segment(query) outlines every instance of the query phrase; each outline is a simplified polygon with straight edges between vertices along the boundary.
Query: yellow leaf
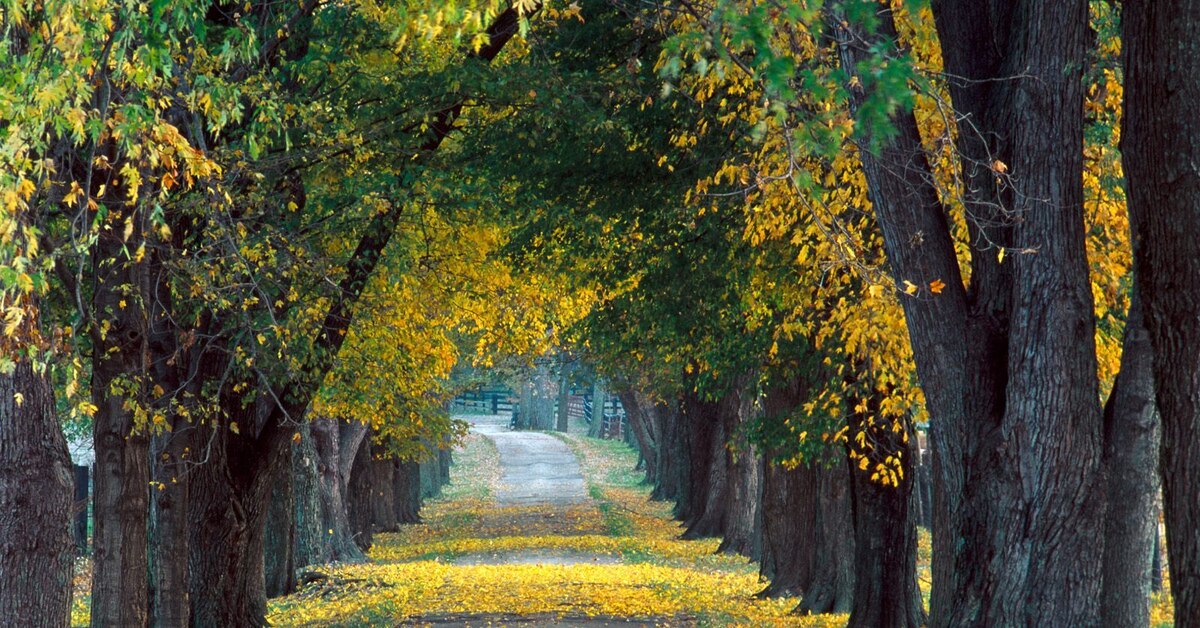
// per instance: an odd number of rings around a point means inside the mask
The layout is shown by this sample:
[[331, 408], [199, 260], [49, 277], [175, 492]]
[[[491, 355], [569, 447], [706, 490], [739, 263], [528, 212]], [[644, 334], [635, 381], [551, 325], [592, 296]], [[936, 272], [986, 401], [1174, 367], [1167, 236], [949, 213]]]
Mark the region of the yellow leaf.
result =
[[918, 292], [918, 287], [914, 284], [907, 280], [903, 280], [904, 288], [904, 292], [909, 295], [914, 295]]
[[941, 279], [937, 279], [932, 282], [929, 285], [931, 292], [935, 294], [939, 294], [942, 292], [946, 285]]
[[13, 396], [15, 404], [19, 407], [23, 404], [24, 398], [23, 393], [16, 392]]
[[1002, 264], [1005, 256], [1005, 249], [1001, 248], [998, 253], [997, 260], [998, 258], [998, 264]]
[[230, 429], [233, 433], [238, 434], [240, 434], [240, 430], [237, 423], [235, 422], [231, 422], [230, 425]]

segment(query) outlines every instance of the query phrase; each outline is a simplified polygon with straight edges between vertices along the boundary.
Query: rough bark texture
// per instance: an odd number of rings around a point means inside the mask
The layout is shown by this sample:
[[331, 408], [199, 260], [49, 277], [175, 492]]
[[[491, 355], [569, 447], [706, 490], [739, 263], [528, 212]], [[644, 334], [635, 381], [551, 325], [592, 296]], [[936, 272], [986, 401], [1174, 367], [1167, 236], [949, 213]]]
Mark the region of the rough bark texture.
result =
[[353, 464], [353, 458], [346, 452], [352, 447], [355, 452], [359, 443], [346, 443], [341, 438], [352, 435], [349, 425], [325, 418], [318, 418], [311, 422], [310, 427], [317, 459], [322, 524], [321, 529], [325, 531], [324, 542], [328, 547], [327, 554], [330, 562], [362, 562], [367, 559], [354, 540], [354, 534], [349, 518], [346, 497], [350, 472], [341, 466], [346, 463]]
[[296, 506], [294, 492], [294, 476], [292, 458], [295, 452], [295, 447], [287, 447], [277, 469], [271, 492], [271, 503], [268, 511], [264, 545], [264, 566], [265, 592], [268, 598], [286, 595], [296, 588], [296, 572], [293, 553], [296, 542], [297, 527], [296, 522]]
[[1178, 626], [1200, 626], [1200, 355], [1200, 177], [1200, 0], [1134, 1], [1124, 3], [1122, 16], [1126, 79], [1122, 148], [1134, 237], [1135, 269], [1153, 352], [1153, 369], [1162, 424], [1161, 465], [1170, 583], [1175, 601], [1175, 621]]
[[664, 402], [656, 403], [650, 412], [659, 434], [658, 449], [655, 456], [658, 467], [658, 479], [651, 494], [652, 499], [661, 500], [679, 500], [684, 492], [684, 487], [689, 484], [690, 467], [688, 463], [688, 447], [686, 427], [680, 411], [680, 399], [671, 399]]
[[[261, 626], [265, 623], [266, 600], [264, 566], [265, 528], [276, 470], [282, 464], [283, 452], [290, 443], [278, 433], [266, 439], [234, 433], [223, 425], [203, 428], [205, 442], [209, 443], [206, 463], [197, 467], [191, 479], [189, 581], [192, 626]], [[255, 422], [252, 417], [242, 416], [241, 425], [253, 426]]]
[[1158, 417], [1155, 405], [1150, 341], [1144, 326], [1140, 301], [1135, 288], [1124, 336], [1121, 367], [1105, 409], [1105, 459], [1107, 502], [1104, 536], [1104, 559], [1101, 610], [1102, 626], [1117, 628], [1148, 626], [1150, 621], [1150, 574], [1154, 540], [1158, 525], [1157, 499], [1159, 490], [1158, 467], [1160, 438]]
[[355, 542], [364, 552], [370, 549], [373, 541], [373, 527], [372, 523], [373, 509], [372, 503], [373, 483], [372, 463], [370, 449], [371, 445], [369, 437], [364, 437], [360, 442], [350, 470], [347, 493], [348, 518], [352, 535]]
[[[958, 144], [972, 238], [971, 289], [964, 287], [949, 227], [912, 113], [899, 111], [891, 117], [893, 136], [873, 146], [869, 136], [860, 151], [873, 207], [881, 228], [894, 281], [918, 286], [917, 294], [901, 296], [918, 373], [930, 414], [935, 470], [932, 626], [972, 626], [1050, 624], [1088, 626], [1099, 623], [1100, 555], [1094, 544], [1102, 535], [1101, 419], [1094, 342], [1094, 314], [1084, 246], [1082, 175], [1082, 73], [1088, 10], [1084, 0], [981, 2], [969, 0], [935, 0], [933, 6], [953, 103], [961, 121]], [[896, 38], [889, 4], [881, 3], [880, 26], [872, 35], [849, 29], [838, 34], [842, 63], [863, 87], [849, 87], [855, 111], [876, 86], [858, 70], [879, 40]], [[1004, 262], [987, 242], [1007, 247]], [[926, 287], [937, 280], [945, 286], [936, 293]]]
[[796, 611], [805, 614], [850, 612], [854, 600], [855, 582], [855, 533], [850, 494], [850, 477], [844, 464], [823, 467], [821, 461], [816, 461], [812, 470], [818, 482], [816, 511], [813, 522], [810, 580], [801, 591], [802, 600]]
[[[69, 529], [72, 508], [72, 472], [67, 446], [56, 415], [52, 386], [47, 376], [34, 370], [27, 362], [20, 362], [11, 375], [0, 374], [0, 584], [0, 617], [15, 624], [66, 627], [69, 623], [74, 548]], [[23, 398], [19, 404], [15, 398], [18, 394]]]
[[[94, 471], [94, 538], [91, 619], [98, 626], [144, 626], [148, 620], [148, 589], [146, 581], [149, 568], [147, 537], [149, 502], [149, 439], [143, 430], [134, 431], [133, 404], [146, 404], [136, 379], [145, 373], [144, 362], [147, 323], [144, 310], [138, 303], [144, 292], [144, 278], [138, 269], [127, 266], [121, 252], [126, 244], [110, 229], [100, 234], [94, 269], [97, 288], [91, 305], [97, 317], [112, 322], [107, 332], [94, 338], [91, 391], [92, 401], [98, 408], [93, 418], [95, 464]], [[131, 286], [136, 296], [130, 299], [120, 288]]]
[[374, 477], [372, 483], [371, 501], [372, 509], [372, 522], [376, 531], [387, 532], [397, 531], [398, 523], [395, 504], [395, 461], [384, 446], [373, 442], [371, 464]]
[[763, 484], [761, 508], [763, 516], [761, 575], [769, 580], [769, 584], [759, 595], [766, 597], [800, 595], [811, 582], [813, 569], [814, 537], [818, 500], [819, 479], [814, 471], [806, 467], [790, 469], [766, 460], [763, 464]]
[[149, 561], [150, 565], [150, 589], [149, 612], [151, 624], [157, 627], [183, 627], [188, 625], [190, 608], [188, 585], [190, 475], [187, 468], [193, 463], [190, 449], [195, 426], [180, 422], [173, 430], [155, 437], [152, 449], [152, 476], [156, 484], [151, 496]]
[[400, 524], [420, 523], [419, 511], [421, 506], [421, 465], [415, 461], [396, 461], [394, 475], [394, 495], [395, 517]]
[[[873, 463], [878, 460], [874, 456], [900, 456], [903, 472], [898, 486], [883, 484], [871, 478], [874, 464], [863, 470], [852, 460], [848, 460], [855, 539], [855, 584], [848, 628], [918, 628], [925, 625], [926, 620], [916, 576], [917, 538], [914, 513], [910, 511], [913, 501], [914, 458], [911, 450], [916, 438], [905, 439], [903, 432], [897, 433], [890, 429], [873, 430], [874, 449], [871, 454]], [[865, 418], [857, 415], [850, 420], [851, 433], [862, 428]]]
[[73, 465], [73, 481], [74, 499], [72, 507], [72, 518], [71, 531], [77, 555], [86, 555], [88, 548], [88, 508], [90, 488], [90, 468], [85, 465]]
[[332, 561], [329, 551], [326, 529], [322, 528], [321, 505], [321, 483], [315, 447], [309, 427], [300, 427], [301, 441], [294, 445], [291, 457], [292, 490], [294, 506], [293, 572], [309, 565], [320, 564]]
[[736, 393], [737, 397], [725, 419], [727, 423], [726, 433], [730, 435], [730, 445], [724, 453], [728, 462], [727, 509], [723, 538], [717, 552], [740, 554], [756, 561], [761, 557], [762, 531], [761, 501], [762, 495], [762, 466], [758, 448], [752, 445], [744, 434], [743, 425], [751, 419], [755, 403], [755, 397], [740, 386]]
[[728, 504], [728, 492], [727, 421], [724, 413], [729, 411], [730, 394], [718, 401], [704, 400], [694, 393], [687, 393], [681, 405], [682, 421], [685, 425], [688, 446], [687, 461], [689, 481], [677, 502], [677, 515], [687, 528], [682, 538], [689, 539], [722, 536], [725, 530]]

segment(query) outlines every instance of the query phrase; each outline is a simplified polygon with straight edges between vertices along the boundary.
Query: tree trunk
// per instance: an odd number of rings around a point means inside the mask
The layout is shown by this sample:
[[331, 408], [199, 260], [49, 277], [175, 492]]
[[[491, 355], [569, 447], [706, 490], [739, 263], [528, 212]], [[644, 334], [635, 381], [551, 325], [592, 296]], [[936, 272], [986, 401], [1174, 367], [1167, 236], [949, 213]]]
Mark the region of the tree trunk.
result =
[[657, 456], [659, 445], [653, 432], [652, 419], [649, 413], [652, 409], [649, 403], [637, 393], [630, 389], [626, 389], [617, 394], [625, 410], [630, 427], [636, 437], [636, 441], [644, 467], [647, 482], [653, 484], [657, 482], [658, 467]]
[[726, 413], [727, 426], [725, 432], [733, 439], [724, 452], [728, 468], [727, 498], [728, 506], [723, 538], [717, 552], [739, 554], [755, 560], [761, 558], [761, 505], [762, 491], [761, 460], [756, 449], [745, 436], [743, 426], [751, 418], [756, 399], [740, 385], [733, 393], [737, 398], [730, 403], [730, 412]]
[[[654, 422], [659, 425], [658, 451], [655, 456], [658, 466], [658, 481], [651, 494], [651, 499], [680, 501], [685, 495], [685, 488], [690, 481], [690, 468], [687, 463], [688, 457], [688, 440], [685, 423], [680, 408], [681, 404], [679, 399], [674, 399], [661, 403], [656, 403], [651, 410]], [[676, 513], [678, 517], [679, 507], [677, 503]]]
[[555, 430], [566, 433], [569, 429], [569, 388], [570, 368], [567, 355], [563, 352], [560, 356], [560, 370], [557, 394], [556, 417], [556, 421]]
[[[11, 374], [0, 373], [0, 583], [0, 617], [16, 623], [36, 623], [40, 626], [67, 626], [69, 622], [74, 548], [70, 533], [72, 502], [71, 464], [65, 440], [55, 410], [52, 385], [45, 373], [37, 371], [25, 361], [19, 361]], [[8, 349], [0, 338], [0, 348]]]
[[1116, 628], [1147, 626], [1150, 621], [1150, 573], [1157, 522], [1159, 423], [1154, 403], [1154, 388], [1150, 342], [1144, 326], [1140, 300], [1135, 287], [1124, 334], [1122, 364], [1105, 409], [1105, 457], [1107, 500], [1104, 543], [1104, 558], [1101, 612], [1102, 626]]
[[370, 437], [364, 437], [360, 442], [357, 453], [354, 457], [349, 476], [348, 489], [346, 495], [349, 521], [352, 535], [359, 548], [365, 552], [370, 549], [373, 541], [372, 536], [373, 528], [372, 523], [373, 507], [371, 502], [374, 489], [373, 480]]
[[293, 573], [307, 566], [327, 563], [332, 561], [329, 548], [327, 528], [323, 528], [321, 491], [322, 483], [318, 466], [318, 459], [314, 442], [309, 426], [299, 426], [301, 439], [292, 452], [291, 470], [294, 511], [294, 535], [292, 553]]
[[1128, 189], [1128, 202], [1134, 234], [1135, 271], [1153, 351], [1153, 374], [1157, 387], [1156, 402], [1161, 415], [1161, 467], [1168, 562], [1177, 626], [1200, 626], [1200, 474], [1200, 324], [1200, 170], [1200, 146], [1195, 138], [1200, 137], [1200, 0], [1169, 0], [1158, 2], [1141, 0], [1125, 2], [1122, 17], [1126, 80], [1121, 146]]
[[[189, 575], [192, 625], [197, 627], [218, 626], [265, 626], [266, 599], [264, 567], [265, 528], [276, 471], [288, 442], [278, 430], [257, 437], [235, 433], [222, 423], [202, 428], [201, 438], [210, 443], [207, 462], [196, 467], [191, 480], [191, 525]], [[243, 418], [243, 430], [250, 432], [255, 420]]]
[[293, 458], [298, 447], [289, 446], [284, 451], [273, 481], [264, 539], [264, 577], [265, 595], [270, 598], [286, 595], [296, 589], [296, 571], [293, 554], [296, 543], [297, 526], [296, 519], [296, 502], [293, 489], [294, 485]]
[[601, 438], [603, 427], [603, 411], [607, 395], [604, 379], [597, 376], [593, 385], [592, 406], [591, 422], [589, 426], [588, 436], [594, 438]]
[[404, 460], [395, 462], [394, 502], [396, 510], [394, 515], [400, 524], [420, 523], [419, 511], [421, 506], [421, 480], [420, 476], [421, 466], [417, 461]]
[[[932, 626], [972, 626], [1041, 624], [1098, 625], [1101, 557], [1094, 544], [1102, 534], [1101, 418], [1094, 341], [1094, 313], [1085, 251], [1082, 179], [1082, 82], [1087, 20], [1085, 1], [984, 3], [967, 0], [939, 0], [932, 3], [957, 118], [971, 121], [958, 131], [966, 207], [972, 232], [971, 290], [964, 287], [954, 243], [913, 114], [901, 108], [891, 116], [889, 136], [881, 136], [862, 118], [860, 152], [872, 204], [881, 228], [893, 279], [899, 287], [911, 282], [918, 290], [900, 295], [918, 373], [930, 414], [935, 470]], [[896, 36], [889, 3], [881, 3], [877, 28], [868, 34], [837, 19], [841, 64], [855, 82], [848, 86], [854, 114], [880, 88], [876, 77], [863, 70]], [[1003, 258], [981, 243], [995, 243], [1011, 254]]]
[[856, 587], [856, 566], [855, 529], [850, 496], [850, 477], [843, 463], [824, 468], [822, 460], [816, 460], [811, 470], [818, 480], [816, 511], [813, 524], [810, 579], [801, 592], [802, 600], [796, 611], [802, 614], [846, 613], [851, 611]]
[[812, 578], [816, 516], [818, 509], [819, 476], [815, 470], [802, 466], [790, 470], [767, 459], [763, 464], [762, 512], [763, 516], [761, 575], [771, 581], [759, 596], [772, 597], [800, 595], [809, 585]]
[[321, 528], [324, 532], [323, 541], [328, 547], [326, 554], [330, 562], [363, 562], [367, 559], [355, 542], [349, 519], [345, 493], [348, 487], [349, 473], [341, 468], [344, 463], [354, 464], [351, 458], [345, 451], [349, 445], [340, 439], [344, 436], [353, 436], [349, 429], [342, 427], [338, 421], [325, 418], [311, 420], [309, 427], [316, 454], [321, 505]]
[[192, 436], [196, 428], [188, 422], [177, 421], [173, 430], [154, 437], [151, 464], [155, 487], [151, 494], [149, 561], [150, 565], [150, 589], [149, 612], [152, 625], [156, 627], [186, 627], [189, 623], [190, 604], [188, 587], [190, 474], [187, 468], [195, 462], [191, 459]]
[[371, 463], [374, 476], [372, 483], [371, 503], [372, 507], [372, 519], [375, 530], [383, 532], [395, 532], [398, 528], [398, 522], [395, 501], [395, 461], [385, 447], [375, 442], [372, 447], [373, 454]]
[[88, 512], [90, 477], [90, 468], [85, 465], [74, 465], [73, 485], [74, 491], [74, 502], [72, 506], [72, 525], [71, 529], [77, 555], [83, 556], [87, 554], [88, 544]]
[[[912, 494], [915, 466], [912, 451], [915, 439], [905, 438], [905, 432], [897, 433], [889, 427], [866, 428], [866, 417], [855, 415], [850, 420], [850, 433], [869, 428], [874, 448], [868, 456], [869, 462], [865, 469], [848, 458], [855, 543], [855, 584], [848, 628], [919, 628], [927, 623], [916, 578], [917, 539]], [[902, 473], [895, 479], [899, 484], [885, 484], [872, 477], [876, 472], [876, 463], [889, 456], [900, 457]]]
[[725, 532], [728, 506], [728, 451], [726, 447], [728, 419], [725, 413], [737, 411], [728, 407], [734, 395], [727, 395], [717, 402], [701, 400], [695, 393], [688, 393], [681, 408], [688, 435], [689, 456], [687, 460], [689, 481], [684, 494], [678, 503], [678, 514], [687, 529], [682, 538], [691, 539], [722, 536]]

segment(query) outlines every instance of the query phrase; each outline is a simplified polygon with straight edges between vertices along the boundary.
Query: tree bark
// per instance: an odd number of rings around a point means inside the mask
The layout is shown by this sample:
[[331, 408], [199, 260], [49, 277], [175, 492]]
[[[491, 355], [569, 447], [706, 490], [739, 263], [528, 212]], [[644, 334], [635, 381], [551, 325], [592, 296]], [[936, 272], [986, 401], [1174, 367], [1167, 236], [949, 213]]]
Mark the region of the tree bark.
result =
[[1157, 387], [1156, 402], [1161, 415], [1161, 467], [1170, 585], [1174, 597], [1176, 626], [1200, 626], [1200, 475], [1200, 324], [1200, 209], [1200, 57], [1200, 0], [1144, 1], [1125, 2], [1122, 11], [1125, 96], [1121, 146], [1128, 189], [1128, 204], [1134, 236], [1135, 272], [1153, 352], [1153, 374]]
[[[19, 361], [11, 374], [0, 373], [0, 583], [0, 617], [19, 623], [35, 622], [40, 626], [69, 626], [74, 548], [70, 532], [72, 505], [71, 464], [65, 440], [56, 414], [52, 385], [47, 374], [36, 370], [25, 361]], [[0, 339], [0, 348], [8, 349]]]
[[[658, 466], [658, 480], [651, 494], [651, 499], [662, 500], [682, 500], [685, 496], [685, 488], [690, 482], [690, 468], [688, 464], [688, 439], [685, 422], [680, 409], [681, 399], [672, 399], [665, 402], [656, 403], [651, 410], [654, 422], [659, 426], [658, 450], [655, 456]], [[677, 502], [676, 514], [678, 517], [679, 507]]]
[[[147, 319], [140, 301], [146, 293], [144, 272], [122, 256], [125, 243], [113, 229], [100, 233], [93, 265], [96, 287], [91, 308], [98, 319], [111, 323], [105, 333], [94, 332], [91, 396], [97, 410], [93, 418], [94, 450], [94, 518], [91, 620], [95, 626], [143, 627], [148, 621], [148, 597], [147, 576], [149, 569], [147, 534], [149, 503], [149, 438], [146, 425], [135, 425], [134, 407], [149, 405], [143, 391], [146, 366]], [[132, 297], [123, 290], [132, 287]]]
[[761, 531], [762, 467], [757, 448], [744, 436], [743, 425], [752, 418], [756, 399], [740, 385], [734, 392], [737, 399], [730, 404], [731, 412], [726, 414], [726, 432], [732, 440], [724, 452], [727, 462], [728, 472], [727, 499], [728, 503], [724, 533], [717, 552], [739, 554], [757, 561], [761, 556], [762, 538]]
[[591, 422], [589, 428], [588, 436], [594, 438], [599, 438], [602, 436], [603, 422], [603, 411], [607, 395], [604, 379], [597, 376], [593, 385], [592, 408]]
[[855, 529], [850, 496], [850, 476], [842, 463], [825, 468], [823, 461], [817, 459], [810, 470], [816, 476], [818, 496], [813, 524], [810, 578], [801, 591], [802, 600], [796, 610], [801, 614], [846, 613], [851, 611], [856, 587], [856, 566]]
[[352, 535], [359, 548], [365, 552], [370, 549], [373, 541], [373, 532], [372, 517], [373, 513], [372, 498], [374, 490], [371, 454], [371, 445], [369, 435], [360, 440], [357, 453], [354, 457], [349, 476], [347, 495], [348, 518]]
[[383, 445], [373, 442], [372, 449], [373, 454], [371, 463], [374, 476], [372, 483], [371, 503], [372, 507], [372, 519], [375, 530], [383, 532], [395, 532], [398, 528], [398, 523], [395, 501], [395, 460]]
[[294, 492], [293, 456], [296, 452], [296, 446], [289, 446], [284, 451], [272, 485], [264, 543], [264, 577], [265, 595], [270, 598], [286, 595], [296, 589], [296, 569], [294, 563], [294, 552], [297, 531], [296, 502]]
[[657, 454], [660, 446], [653, 430], [653, 419], [649, 414], [652, 409], [651, 404], [639, 394], [630, 389], [625, 389], [617, 395], [625, 409], [630, 428], [636, 436], [636, 441], [644, 467], [647, 482], [653, 485], [657, 482], [658, 468]]
[[689, 481], [684, 493], [678, 501], [678, 515], [687, 528], [682, 538], [691, 539], [722, 536], [725, 530], [728, 502], [727, 426], [728, 421], [725, 415], [731, 394], [718, 401], [706, 401], [693, 392], [685, 395], [681, 408], [688, 436], [688, 456], [687, 460]]
[[[1048, 3], [1025, 0], [990, 4], [961, 0], [936, 0], [933, 4], [952, 99], [962, 124], [957, 135], [972, 239], [971, 290], [964, 287], [948, 222], [912, 113], [901, 109], [891, 116], [892, 135], [868, 137], [859, 152], [895, 283], [917, 285], [916, 293], [900, 295], [919, 377], [929, 409], [935, 469], [933, 594], [930, 623], [935, 626], [1019, 625], [1037, 623], [1088, 626], [1098, 624], [1100, 554], [1093, 545], [1102, 534], [1101, 418], [1094, 341], [1094, 314], [1085, 251], [1082, 202], [1082, 75], [1088, 8], [1083, 0]], [[860, 67], [897, 38], [889, 4], [881, 3], [879, 28], [873, 33], [839, 30], [841, 65], [858, 82], [848, 86], [854, 114], [878, 85]], [[1002, 259], [988, 241], [1016, 252]], [[937, 293], [926, 287], [941, 281]]]
[[318, 418], [311, 421], [309, 427], [313, 440], [317, 463], [323, 539], [328, 548], [325, 554], [330, 562], [364, 562], [366, 558], [354, 540], [354, 533], [350, 523], [346, 497], [349, 481], [349, 469], [343, 469], [342, 464], [353, 464], [352, 456], [348, 452], [352, 446], [356, 452], [358, 443], [342, 442], [343, 436], [353, 440], [355, 430], [340, 422], [326, 418]]
[[402, 461], [396, 461], [394, 475], [395, 479], [394, 486], [395, 517], [400, 524], [420, 523], [419, 511], [421, 506], [421, 467], [418, 462], [409, 460]]
[[1150, 621], [1150, 573], [1154, 541], [1157, 530], [1158, 465], [1160, 440], [1158, 415], [1154, 403], [1154, 387], [1150, 341], [1144, 326], [1140, 300], [1135, 287], [1124, 335], [1121, 367], [1105, 409], [1105, 456], [1107, 507], [1105, 524], [1101, 618], [1103, 626], [1117, 628], [1147, 626]]
[[151, 494], [149, 561], [150, 565], [150, 589], [149, 612], [152, 625], [156, 627], [184, 627], [188, 625], [190, 609], [188, 583], [190, 474], [192, 437], [196, 428], [189, 423], [178, 421], [175, 428], [154, 438], [151, 464], [155, 487]]
[[[927, 624], [916, 576], [917, 540], [912, 490], [915, 468], [912, 450], [915, 439], [905, 438], [905, 433], [884, 427], [880, 429], [870, 428], [875, 449], [868, 456], [870, 462], [865, 470], [848, 458], [855, 543], [854, 593], [848, 628], [918, 628]], [[886, 485], [872, 478], [876, 463], [888, 455], [900, 457], [902, 472], [898, 485]], [[856, 415], [850, 419], [851, 434], [864, 427], [868, 418]]]
[[293, 572], [310, 565], [332, 562], [328, 544], [324, 541], [328, 538], [327, 528], [323, 528], [320, 474], [315, 446], [309, 426], [302, 426], [298, 429], [302, 439], [294, 447], [291, 457], [292, 490], [294, 507], [294, 532], [292, 554]]

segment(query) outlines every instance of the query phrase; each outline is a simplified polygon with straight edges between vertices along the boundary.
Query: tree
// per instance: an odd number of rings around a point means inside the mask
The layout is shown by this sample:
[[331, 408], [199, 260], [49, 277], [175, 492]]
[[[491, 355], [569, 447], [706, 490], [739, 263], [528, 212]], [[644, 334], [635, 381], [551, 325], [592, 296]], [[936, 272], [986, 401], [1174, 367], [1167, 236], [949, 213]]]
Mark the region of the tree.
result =
[[1200, 177], [1195, 168], [1200, 155], [1195, 139], [1200, 136], [1200, 83], [1200, 4], [1190, 1], [1152, 3], [1139, 1], [1123, 4], [1122, 25], [1125, 69], [1126, 73], [1122, 149], [1138, 281], [1153, 358], [1156, 399], [1162, 422], [1161, 467], [1170, 573], [1178, 626], [1200, 624], [1200, 494], [1194, 489], [1200, 482], [1200, 381], [1200, 330], [1195, 323], [1200, 310], [1195, 287], [1200, 284], [1200, 251], [1195, 234], [1200, 233]]

